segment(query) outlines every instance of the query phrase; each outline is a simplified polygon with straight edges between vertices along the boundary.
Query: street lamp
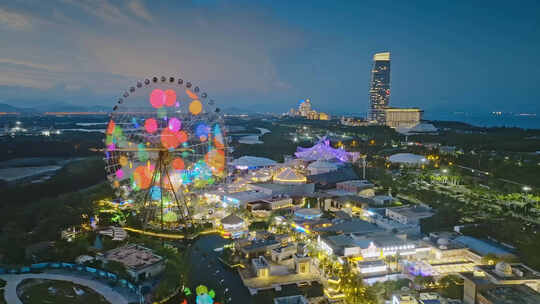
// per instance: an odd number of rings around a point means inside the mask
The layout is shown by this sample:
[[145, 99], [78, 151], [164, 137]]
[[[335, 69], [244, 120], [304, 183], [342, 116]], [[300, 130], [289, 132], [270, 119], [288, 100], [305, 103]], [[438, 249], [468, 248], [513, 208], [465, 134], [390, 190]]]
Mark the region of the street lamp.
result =
[[533, 189], [529, 186], [523, 186], [522, 189], [523, 191], [527, 192]]
[[442, 172], [444, 173], [448, 173], [448, 170], [447, 169], [443, 169]]

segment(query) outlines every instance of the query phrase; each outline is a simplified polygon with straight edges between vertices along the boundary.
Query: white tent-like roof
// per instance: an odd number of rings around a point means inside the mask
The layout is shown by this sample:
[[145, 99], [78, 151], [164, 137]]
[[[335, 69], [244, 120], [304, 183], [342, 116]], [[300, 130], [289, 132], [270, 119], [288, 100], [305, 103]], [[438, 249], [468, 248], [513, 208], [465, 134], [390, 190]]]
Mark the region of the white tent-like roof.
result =
[[305, 183], [306, 181], [306, 177], [292, 169], [288, 167], [284, 167], [286, 168], [283, 168], [278, 172], [274, 178], [274, 181], [278, 183], [286, 184], [290, 184]]
[[427, 162], [427, 160], [424, 156], [408, 153], [399, 153], [393, 155], [389, 157], [389, 161], [393, 163], [398, 163], [412, 165], [419, 165], [423, 164]]
[[239, 225], [244, 223], [244, 220], [241, 218], [233, 214], [231, 214], [221, 219], [221, 223], [225, 225]]
[[403, 128], [397, 128], [396, 131], [400, 133], [405, 135], [409, 134], [424, 133], [433, 133], [438, 131], [438, 130], [433, 124], [427, 123], [419, 123], [411, 128], [407, 128], [401, 127]]
[[338, 169], [338, 167], [336, 164], [326, 161], [322, 160], [318, 160], [308, 165], [307, 169], [311, 171], [312, 170], [316, 170], [323, 171], [323, 170], [328, 172], [330, 171], [334, 171]]
[[265, 167], [272, 166], [276, 165], [276, 161], [267, 158], [259, 157], [247, 156], [243, 156], [237, 159], [236, 159], [231, 162], [231, 165], [239, 169], [244, 169], [261, 167]]

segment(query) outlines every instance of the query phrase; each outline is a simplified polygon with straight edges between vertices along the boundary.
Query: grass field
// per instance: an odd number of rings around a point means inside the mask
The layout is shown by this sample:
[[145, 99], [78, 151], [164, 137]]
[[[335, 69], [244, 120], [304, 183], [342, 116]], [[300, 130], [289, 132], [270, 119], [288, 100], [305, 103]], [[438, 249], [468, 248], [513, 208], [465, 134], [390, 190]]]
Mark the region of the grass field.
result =
[[[62, 304], [109, 304], [109, 302], [102, 296], [89, 288], [66, 281], [62, 281], [35, 279], [28, 279], [21, 282], [21, 284], [17, 287], [21, 300], [25, 304], [45, 304], [49, 303]], [[78, 290], [80, 295], [77, 295], [76, 290]]]

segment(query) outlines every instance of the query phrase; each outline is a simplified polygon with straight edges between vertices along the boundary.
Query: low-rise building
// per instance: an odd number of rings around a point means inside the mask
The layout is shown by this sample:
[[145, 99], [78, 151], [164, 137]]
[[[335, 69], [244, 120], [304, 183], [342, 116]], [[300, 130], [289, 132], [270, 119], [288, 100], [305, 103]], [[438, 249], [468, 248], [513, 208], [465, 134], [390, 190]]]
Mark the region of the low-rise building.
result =
[[244, 208], [248, 203], [253, 202], [260, 200], [269, 198], [270, 195], [266, 193], [252, 190], [248, 191], [244, 191], [240, 192], [228, 193], [223, 194], [222, 199], [222, 203], [232, 206]]
[[243, 236], [248, 233], [247, 225], [243, 219], [233, 214], [231, 214], [221, 219], [221, 223], [223, 230], [223, 235], [229, 237], [234, 238], [238, 238]]
[[369, 261], [362, 261], [357, 263], [357, 267], [359, 272], [363, 275], [365, 276], [367, 275], [382, 274], [387, 272], [387, 264], [382, 260], [373, 260]]
[[380, 232], [385, 231], [376, 225], [360, 219], [354, 218], [352, 219], [347, 219], [333, 220], [330, 225], [325, 225], [320, 227], [312, 229], [320, 233], [348, 234], [357, 234], [361, 235], [376, 232]]
[[295, 243], [289, 243], [289, 244], [275, 248], [271, 250], [271, 257], [272, 261], [278, 263], [284, 260], [291, 259], [297, 252], [297, 244]]
[[[460, 274], [464, 279], [464, 296], [463, 300], [465, 304], [495, 304], [518, 303], [540, 303], [540, 302], [529, 302], [525, 301], [519, 302], [512, 302], [512, 300], [519, 299], [539, 299], [538, 293], [540, 290], [540, 274], [522, 264], [509, 264], [504, 262], [500, 262], [495, 265], [484, 265], [476, 266], [474, 271]], [[508, 302], [502, 300], [506, 298]]]
[[401, 293], [394, 294], [392, 297], [392, 304], [418, 304], [418, 302], [413, 294], [408, 292], [399, 292]]
[[241, 239], [236, 242], [236, 247], [247, 257], [256, 257], [261, 255], [270, 254], [271, 250], [278, 248], [282, 246], [282, 242], [287, 240], [279, 237], [272, 237], [274, 238], [259, 239], [255, 240]]
[[270, 266], [264, 257], [265, 256], [259, 256], [259, 257], [252, 259], [252, 265], [257, 277], [264, 278], [268, 277], [270, 274]]
[[306, 184], [302, 183], [294, 184], [286, 184], [264, 183], [256, 183], [254, 184], [249, 184], [248, 187], [251, 190], [266, 194], [268, 197], [283, 195], [291, 197], [299, 197], [308, 196], [313, 194], [315, 190], [315, 184]]
[[324, 173], [333, 172], [338, 170], [339, 165], [333, 162], [324, 160], [316, 160], [307, 166], [307, 170], [310, 176], [311, 175], [324, 174]]
[[416, 243], [406, 240], [405, 237], [400, 238], [385, 232], [378, 232], [362, 235], [348, 234], [344, 234], [333, 236], [318, 236], [318, 245], [330, 255], [334, 255], [338, 257], [360, 257], [364, 259], [379, 259], [388, 256], [392, 256], [397, 254], [403, 256], [416, 254]]
[[334, 255], [338, 257], [342, 257], [359, 256], [361, 253], [361, 249], [357, 243], [351, 237], [347, 235], [338, 235], [334, 236], [318, 236], [318, 244], [329, 256]]
[[393, 220], [403, 224], [408, 224], [419, 225], [420, 220], [424, 218], [428, 218], [434, 215], [434, 213], [431, 209], [421, 206], [416, 205], [411, 207], [407, 206], [400, 207], [386, 208], [386, 216]]
[[292, 257], [294, 258], [295, 272], [298, 274], [309, 274], [311, 271], [311, 262], [312, 258], [306, 254], [304, 253], [297, 253]]
[[281, 195], [274, 197], [270, 198], [248, 203], [246, 207], [249, 210], [274, 210], [293, 207], [293, 199], [290, 197]]
[[377, 195], [372, 198], [376, 205], [382, 205], [391, 204], [395, 200], [393, 197], [385, 195]]
[[384, 108], [385, 116], [385, 124], [392, 128], [411, 128], [415, 126], [421, 122], [422, 116], [423, 111], [418, 108]]
[[372, 197], [375, 195], [374, 190], [374, 184], [373, 184], [366, 180], [347, 180], [349, 181], [345, 181], [336, 183], [336, 189], [355, 193], [355, 194], [367, 197]]
[[513, 285], [524, 284], [538, 292], [540, 292], [540, 273], [528, 267], [523, 264], [517, 263], [512, 264], [503, 262], [500, 262], [495, 265], [480, 265], [476, 267], [478, 271], [483, 272], [488, 280], [493, 283], [499, 285]]
[[97, 254], [96, 259], [105, 263], [112, 261], [122, 263], [125, 267], [128, 274], [136, 281], [142, 281], [159, 275], [165, 269], [165, 259], [162, 257], [154, 253], [151, 249], [135, 244], [129, 244], [105, 252]]
[[505, 285], [501, 286], [494, 286], [479, 291], [476, 299], [478, 304], [535, 304], [540, 303], [540, 294], [536, 291], [525, 285]]

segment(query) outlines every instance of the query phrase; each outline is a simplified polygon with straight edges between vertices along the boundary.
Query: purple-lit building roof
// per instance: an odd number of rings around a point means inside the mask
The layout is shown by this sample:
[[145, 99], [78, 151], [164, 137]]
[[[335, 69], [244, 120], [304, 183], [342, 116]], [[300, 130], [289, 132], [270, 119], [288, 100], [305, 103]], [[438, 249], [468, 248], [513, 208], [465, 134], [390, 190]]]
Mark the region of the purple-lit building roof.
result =
[[330, 141], [325, 137], [317, 142], [313, 147], [307, 148], [298, 147], [295, 155], [297, 158], [309, 161], [322, 160], [328, 160], [337, 159], [343, 162], [353, 162], [357, 160], [361, 155], [357, 152], [348, 152], [342, 149], [336, 149], [330, 146]]

